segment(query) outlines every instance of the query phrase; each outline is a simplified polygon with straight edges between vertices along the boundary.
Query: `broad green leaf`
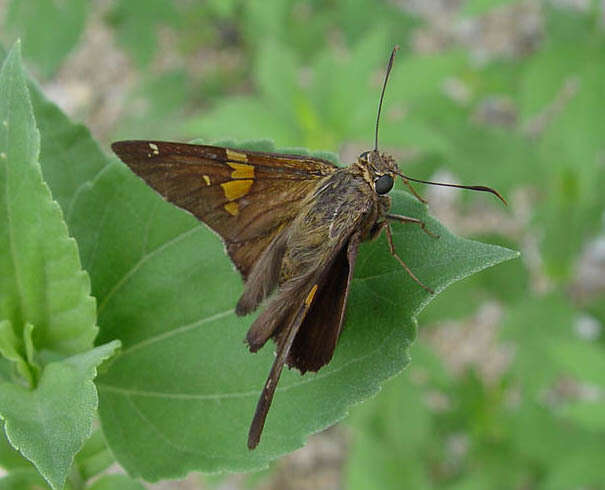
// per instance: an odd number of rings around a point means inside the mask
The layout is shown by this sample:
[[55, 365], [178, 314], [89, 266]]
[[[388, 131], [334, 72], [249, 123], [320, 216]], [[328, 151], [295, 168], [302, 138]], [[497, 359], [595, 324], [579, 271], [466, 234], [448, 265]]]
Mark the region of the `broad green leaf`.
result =
[[110, 163], [100, 150], [98, 144], [92, 138], [89, 130], [84, 125], [72, 123], [54, 103], [48, 101], [35, 83], [30, 81], [30, 92], [34, 111], [41, 138], [40, 160], [44, 179], [50, 188], [53, 196], [62, 208], [65, 219], [69, 227], [75, 199], [82, 190], [90, 186], [98, 174]]
[[[301, 376], [293, 371], [284, 373], [260, 447], [252, 453], [245, 446], [246, 430], [273, 357], [271, 345], [256, 355], [249, 354], [241, 341], [252, 319], [235, 317], [233, 307], [241, 290], [241, 279], [234, 273], [219, 240], [196, 220], [166, 203], [121, 166], [112, 166], [95, 181], [93, 187], [80, 194], [72, 225], [84, 237], [84, 228], [94, 228], [94, 239], [80, 239], [83, 260], [91, 274], [99, 305], [100, 341], [118, 337], [124, 342], [124, 350], [97, 381], [101, 398], [100, 413], [106, 438], [116, 457], [131, 475], [153, 480], [184, 475], [188, 471], [250, 470], [258, 468], [270, 460], [301, 445], [304, 437], [343, 418], [349, 406], [374, 394], [383, 380], [402, 370], [407, 362], [406, 348], [415, 335], [414, 315], [431, 299], [391, 258], [384, 238], [362, 247], [348, 310], [348, 322], [332, 363], [316, 375]], [[394, 240], [400, 253], [420, 278], [439, 291], [450, 283], [480, 269], [517, 256], [509, 250], [456, 238], [428, 217], [429, 227], [442, 236], [435, 241], [414, 226], [397, 226]], [[404, 193], [396, 192], [394, 210], [405, 214], [425, 217], [424, 209]]]
[[75, 46], [83, 30], [88, 12], [88, 2], [84, 0], [67, 0], [59, 2], [52, 0], [11, 0], [8, 9], [5, 21], [5, 28], [23, 39], [24, 57], [33, 61], [45, 77], [51, 76], [59, 67], [63, 59]]
[[14, 384], [4, 383], [0, 384], [0, 415], [4, 422], [4, 428], [11, 445], [16, 448], [33, 463], [48, 482], [55, 489], [61, 489], [70, 470], [73, 459], [91, 433], [98, 403], [97, 392], [92, 381], [96, 374], [96, 368], [104, 360], [111, 356], [120, 343], [115, 341], [86, 352], [49, 364], [44, 369], [37, 387], [32, 390]]
[[0, 245], [4, 253], [0, 254], [0, 289], [2, 293], [0, 304], [0, 320], [9, 322], [18, 342], [16, 349], [24, 360], [28, 357], [28, 346], [23, 332], [27, 323], [33, 325], [33, 340], [36, 350], [50, 350], [66, 355], [90, 348], [97, 331], [95, 324], [95, 303], [91, 296], [88, 276], [80, 267], [76, 243], [70, 238], [58, 204], [53, 201], [49, 190], [42, 178], [38, 161], [39, 137], [24, 77], [21, 69], [18, 45], [7, 55], [0, 77]]

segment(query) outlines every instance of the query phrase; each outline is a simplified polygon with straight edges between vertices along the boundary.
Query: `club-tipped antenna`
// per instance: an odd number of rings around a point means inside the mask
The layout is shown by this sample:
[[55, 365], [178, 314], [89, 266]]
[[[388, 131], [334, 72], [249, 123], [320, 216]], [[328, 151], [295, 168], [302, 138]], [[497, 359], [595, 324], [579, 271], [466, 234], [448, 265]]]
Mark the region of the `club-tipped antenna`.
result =
[[383, 84], [380, 98], [379, 103], [377, 116], [375, 130], [375, 140], [374, 151], [377, 151], [378, 147], [378, 137], [379, 123], [385, 90], [387, 83], [392, 67], [396, 53], [400, 47], [397, 44], [393, 49], [390, 57], [388, 63]]
[[492, 188], [485, 186], [449, 184], [450, 183], [443, 183], [428, 181], [423, 180], [409, 177], [398, 171], [398, 175], [404, 179], [404, 181], [407, 180], [426, 184], [464, 189], [484, 192], [488, 192], [494, 195], [499, 199], [507, 206], [507, 202], [499, 192]]

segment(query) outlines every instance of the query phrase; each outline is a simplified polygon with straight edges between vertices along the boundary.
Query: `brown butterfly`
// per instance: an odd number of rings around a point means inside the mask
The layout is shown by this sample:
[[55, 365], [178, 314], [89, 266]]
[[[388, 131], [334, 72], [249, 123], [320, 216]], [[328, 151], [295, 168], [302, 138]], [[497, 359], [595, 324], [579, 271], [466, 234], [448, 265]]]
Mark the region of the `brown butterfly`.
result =
[[382, 89], [376, 123], [374, 150], [363, 152], [352, 166], [341, 168], [326, 160], [306, 156], [249, 151], [221, 147], [156, 141], [120, 141], [112, 144], [113, 151], [140, 177], [167, 200], [190, 212], [221, 236], [231, 259], [243, 277], [245, 288], [235, 308], [237, 315], [252, 313], [268, 297], [267, 305], [249, 329], [246, 339], [251, 351], [256, 353], [271, 337], [277, 345], [277, 355], [259, 400], [249, 433], [248, 447], [253, 450], [258, 444], [284, 363], [302, 372], [318, 370], [331, 360], [343, 325], [347, 300], [360, 243], [375, 238], [385, 229], [391, 254], [415, 281], [431, 293], [430, 288], [420, 281], [397, 254], [393, 244], [390, 222], [415, 223], [432, 236], [420, 219], [389, 213], [391, 201], [387, 194], [392, 189], [395, 177], [400, 176], [416, 197], [425, 202], [410, 185], [411, 181], [491, 192], [504, 201], [495, 190], [482, 186], [462, 186], [429, 182], [404, 176], [390, 155], [378, 151], [378, 125], [386, 85], [397, 48], [390, 56]]

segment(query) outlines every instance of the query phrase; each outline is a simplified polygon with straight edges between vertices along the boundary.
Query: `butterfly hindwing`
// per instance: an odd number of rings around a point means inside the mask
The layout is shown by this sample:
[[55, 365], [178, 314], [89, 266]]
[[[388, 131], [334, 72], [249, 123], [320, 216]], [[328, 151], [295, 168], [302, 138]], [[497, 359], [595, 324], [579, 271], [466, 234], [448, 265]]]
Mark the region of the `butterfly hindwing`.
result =
[[317, 371], [331, 360], [343, 326], [346, 306], [356, 260], [359, 241], [355, 234], [349, 241], [347, 245], [339, 251], [327, 272], [311, 306], [295, 338], [288, 355], [287, 364], [291, 367], [298, 368], [303, 375], [306, 371]]
[[329, 161], [306, 156], [268, 153], [212, 146], [154, 141], [120, 141], [112, 144], [112, 149], [133, 171], [167, 200], [190, 212], [219, 234], [225, 242], [229, 255], [245, 279], [256, 261], [280, 230], [297, 215], [301, 201], [312, 192], [318, 180], [334, 172], [338, 168]]

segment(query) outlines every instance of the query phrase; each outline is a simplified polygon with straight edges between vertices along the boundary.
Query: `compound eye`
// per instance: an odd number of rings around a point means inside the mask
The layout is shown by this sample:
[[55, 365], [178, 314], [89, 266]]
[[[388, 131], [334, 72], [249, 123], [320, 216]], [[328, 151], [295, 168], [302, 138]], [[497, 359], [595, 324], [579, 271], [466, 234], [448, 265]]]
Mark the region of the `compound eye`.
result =
[[375, 189], [377, 193], [381, 195], [389, 192], [393, 188], [394, 181], [391, 175], [385, 174], [376, 179], [375, 184]]

